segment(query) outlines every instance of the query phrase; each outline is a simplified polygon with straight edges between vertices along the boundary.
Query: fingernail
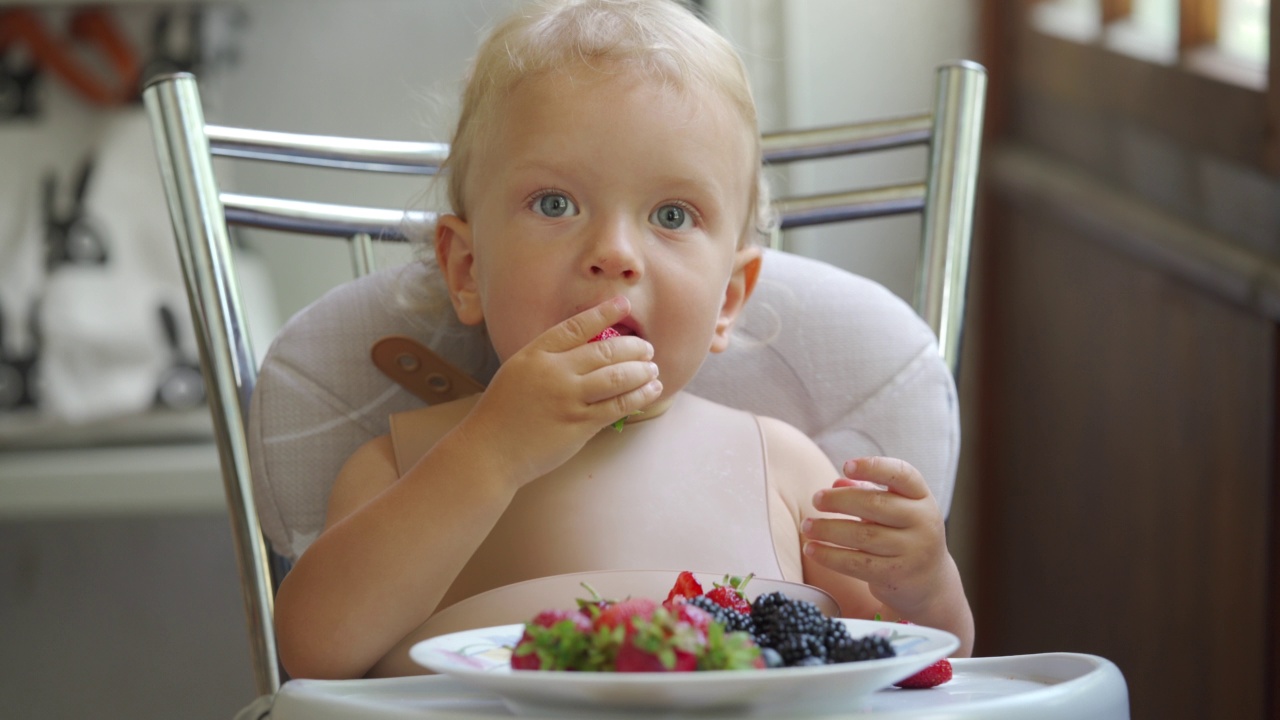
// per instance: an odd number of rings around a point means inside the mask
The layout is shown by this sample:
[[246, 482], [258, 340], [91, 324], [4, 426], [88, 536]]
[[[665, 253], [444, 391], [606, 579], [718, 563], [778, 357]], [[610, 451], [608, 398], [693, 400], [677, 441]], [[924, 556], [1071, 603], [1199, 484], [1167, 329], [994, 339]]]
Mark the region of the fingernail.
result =
[[649, 365], [649, 373], [652, 378], [657, 378], [659, 375], [659, 369], [656, 363], [651, 362], [647, 365]]
[[813, 522], [812, 519], [807, 518], [802, 521], [801, 528], [802, 532], [806, 534], [810, 532], [813, 526]]
[[857, 460], [849, 460], [846, 461], [844, 470], [846, 474], [854, 474], [857, 470], [858, 464]]
[[656, 380], [656, 379], [647, 384], [647, 388], [652, 392], [656, 394], [660, 394], [662, 392], [663, 386], [660, 380]]
[[825, 490], [820, 490], [814, 494], [812, 502], [815, 506], [819, 505], [822, 501], [826, 492]]
[[804, 544], [803, 551], [804, 555], [809, 556], [814, 555], [815, 551], [814, 544], [811, 542]]

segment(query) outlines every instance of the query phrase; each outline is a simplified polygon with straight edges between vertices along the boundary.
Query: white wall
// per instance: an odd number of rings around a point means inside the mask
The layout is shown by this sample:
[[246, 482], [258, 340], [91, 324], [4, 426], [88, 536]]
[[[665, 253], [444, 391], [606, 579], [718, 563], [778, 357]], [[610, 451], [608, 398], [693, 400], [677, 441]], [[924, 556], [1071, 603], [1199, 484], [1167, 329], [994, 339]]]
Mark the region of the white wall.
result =
[[[916, 114], [930, 109], [935, 69], [940, 63], [976, 55], [976, 0], [711, 0], [709, 6], [726, 34], [741, 48], [753, 78], [763, 130], [816, 127], [858, 120]], [[913, 217], [871, 220], [848, 225], [788, 231], [786, 241], [789, 250], [819, 258], [879, 281], [905, 299], [911, 299], [918, 251], [919, 221]], [[926, 159], [923, 149], [890, 152], [851, 161], [831, 161], [792, 168], [778, 183], [778, 195], [837, 190], [920, 179]]]

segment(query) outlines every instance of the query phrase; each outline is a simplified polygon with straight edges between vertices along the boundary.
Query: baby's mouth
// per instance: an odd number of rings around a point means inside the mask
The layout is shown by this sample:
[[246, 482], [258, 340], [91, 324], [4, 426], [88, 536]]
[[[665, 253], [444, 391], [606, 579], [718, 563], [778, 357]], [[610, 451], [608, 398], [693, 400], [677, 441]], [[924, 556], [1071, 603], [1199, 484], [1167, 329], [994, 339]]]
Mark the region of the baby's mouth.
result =
[[611, 327], [622, 336], [635, 336], [644, 339], [644, 333], [640, 324], [631, 317], [627, 317]]

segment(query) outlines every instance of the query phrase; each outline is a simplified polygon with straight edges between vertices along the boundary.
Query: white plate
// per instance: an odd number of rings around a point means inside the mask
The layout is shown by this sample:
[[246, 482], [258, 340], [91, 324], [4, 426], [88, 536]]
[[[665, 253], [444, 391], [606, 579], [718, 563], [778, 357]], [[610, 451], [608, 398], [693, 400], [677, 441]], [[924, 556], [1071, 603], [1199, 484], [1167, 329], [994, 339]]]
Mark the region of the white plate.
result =
[[944, 631], [919, 626], [861, 620], [843, 619], [854, 638], [874, 633], [888, 637], [899, 655], [894, 658], [820, 666], [758, 670], [628, 674], [549, 671], [512, 671], [509, 664], [510, 651], [524, 632], [522, 623], [447, 634], [421, 642], [410, 648], [411, 659], [425, 667], [496, 694], [517, 715], [561, 715], [573, 713], [729, 710], [737, 712], [783, 706], [793, 710], [853, 710], [865, 696], [909, 676], [953, 652], [960, 645], [957, 637]]

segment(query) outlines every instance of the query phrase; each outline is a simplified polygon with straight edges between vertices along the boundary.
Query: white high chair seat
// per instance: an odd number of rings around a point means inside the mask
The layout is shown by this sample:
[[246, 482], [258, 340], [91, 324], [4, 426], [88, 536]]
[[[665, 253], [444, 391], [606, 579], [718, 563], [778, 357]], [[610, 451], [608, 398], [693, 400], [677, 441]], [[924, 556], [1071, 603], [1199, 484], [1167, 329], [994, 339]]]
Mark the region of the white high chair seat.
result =
[[[785, 420], [815, 439], [838, 468], [848, 458], [876, 454], [903, 458], [921, 470], [944, 511], [949, 507], [960, 445], [958, 405], [954, 381], [937, 350], [933, 332], [906, 303], [877, 283], [821, 262], [782, 252], [766, 251], [761, 277], [727, 352], [711, 356], [687, 391], [726, 405]], [[427, 282], [424, 266], [413, 263], [380, 271], [335, 288], [292, 318], [278, 334], [261, 367], [250, 411], [248, 435], [256, 501], [263, 530], [276, 552], [294, 561], [322, 529], [331, 483], [346, 457], [367, 440], [388, 432], [388, 415], [422, 406], [423, 402], [382, 373], [369, 360], [371, 345], [386, 335], [405, 335], [416, 339], [483, 384], [491, 378], [497, 363], [474, 331], [459, 324], [448, 310], [428, 323], [401, 300], [411, 286]]]

